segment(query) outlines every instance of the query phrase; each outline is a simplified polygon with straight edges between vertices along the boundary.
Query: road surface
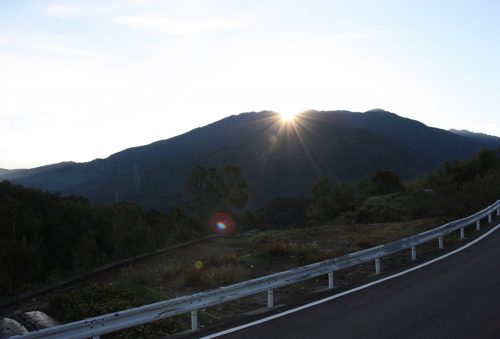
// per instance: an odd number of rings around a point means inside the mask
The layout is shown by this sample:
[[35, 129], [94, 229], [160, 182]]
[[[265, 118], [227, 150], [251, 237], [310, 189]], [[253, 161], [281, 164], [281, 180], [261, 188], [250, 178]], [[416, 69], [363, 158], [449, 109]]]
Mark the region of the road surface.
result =
[[466, 249], [427, 266], [404, 275], [318, 305], [221, 336], [221, 338], [411, 338], [500, 338], [500, 229]]

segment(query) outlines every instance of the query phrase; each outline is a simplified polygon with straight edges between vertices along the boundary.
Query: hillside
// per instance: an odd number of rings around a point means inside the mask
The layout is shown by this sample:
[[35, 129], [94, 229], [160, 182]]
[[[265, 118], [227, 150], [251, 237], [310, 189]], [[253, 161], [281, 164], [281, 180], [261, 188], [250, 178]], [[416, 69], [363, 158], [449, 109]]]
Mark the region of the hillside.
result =
[[407, 119], [383, 110], [373, 110], [365, 113], [356, 113], [345, 111], [309, 111], [298, 115], [293, 123], [283, 123], [278, 114], [270, 111], [244, 113], [226, 118], [206, 126], [172, 138], [118, 152], [105, 159], [98, 159], [85, 163], [64, 163], [2, 175], [0, 179], [9, 179], [21, 184], [61, 193], [82, 195], [96, 202], [112, 202], [116, 199], [134, 201], [146, 208], [164, 209], [182, 200], [186, 179], [196, 165], [219, 166], [230, 163], [242, 168], [249, 187], [251, 205], [259, 206], [277, 197], [300, 197], [308, 194], [311, 186], [319, 176], [328, 175], [335, 180], [353, 181], [369, 175], [380, 169], [393, 170], [405, 179], [413, 178], [437, 166], [445, 160], [467, 158], [483, 146], [475, 140], [443, 130], [429, 127], [417, 121]]
[[464, 137], [473, 140], [478, 143], [483, 145], [486, 147], [491, 147], [495, 148], [500, 146], [500, 138], [498, 137], [482, 133], [476, 133], [466, 130], [459, 130], [451, 129], [450, 132]]
[[11, 170], [0, 168], [0, 177], [2, 174], [6, 174], [10, 172], [11, 172]]

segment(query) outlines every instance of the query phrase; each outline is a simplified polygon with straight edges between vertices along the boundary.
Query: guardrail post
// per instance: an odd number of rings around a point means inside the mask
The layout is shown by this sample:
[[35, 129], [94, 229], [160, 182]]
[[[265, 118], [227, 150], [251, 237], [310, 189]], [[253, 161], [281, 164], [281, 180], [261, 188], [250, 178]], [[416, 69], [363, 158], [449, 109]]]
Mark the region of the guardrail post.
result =
[[375, 272], [376, 274], [380, 274], [381, 270], [380, 262], [380, 258], [376, 258], [375, 261]]
[[329, 272], [331, 273], [328, 273], [328, 289], [333, 289], [334, 287], [334, 283], [333, 272]]
[[476, 223], [476, 231], [480, 231], [480, 220], [477, 220]]
[[443, 241], [443, 237], [439, 237], [438, 239], [439, 245], [439, 249], [443, 249], [444, 247]]
[[500, 207], [497, 207], [496, 212], [497, 212], [497, 216], [500, 216]]
[[460, 229], [460, 238], [462, 241], [465, 237], [464, 232], [464, 227], [463, 227], [461, 228]]
[[192, 331], [194, 331], [198, 330], [198, 317], [197, 310], [193, 310], [195, 311], [191, 311], [191, 325]]
[[273, 308], [274, 304], [273, 291], [273, 289], [269, 289], [267, 292], [267, 297], [268, 295], [267, 302], [267, 306], [269, 309]]
[[412, 246], [411, 249], [411, 259], [412, 261], [416, 261], [417, 257], [416, 259], [416, 246]]
[[488, 214], [488, 223], [491, 223], [492, 221], [492, 213]]

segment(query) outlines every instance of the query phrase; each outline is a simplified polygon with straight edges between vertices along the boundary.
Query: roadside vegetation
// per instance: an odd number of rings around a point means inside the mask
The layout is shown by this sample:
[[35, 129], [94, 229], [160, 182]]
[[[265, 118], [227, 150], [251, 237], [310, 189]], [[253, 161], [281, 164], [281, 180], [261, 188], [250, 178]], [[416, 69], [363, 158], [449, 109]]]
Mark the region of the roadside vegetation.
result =
[[[163, 253], [102, 274], [68, 291], [53, 293], [30, 305], [46, 310], [63, 322], [102, 314], [234, 283], [364, 249], [414, 234], [438, 226], [447, 220], [460, 218], [479, 210], [500, 198], [500, 152], [485, 150], [468, 160], [445, 163], [433, 172], [411, 181], [404, 182], [392, 171], [379, 171], [356, 184], [336, 182], [328, 177], [319, 178], [312, 188], [310, 196], [301, 199], [285, 198], [275, 200], [255, 211], [246, 210], [246, 183], [239, 167], [227, 166], [221, 170], [201, 167], [194, 169], [186, 187], [186, 202], [166, 214], [156, 211], [145, 212], [135, 205], [124, 203], [107, 206], [96, 206], [81, 198], [65, 197], [22, 187], [6, 182], [0, 183], [0, 282], [0, 296], [6, 296], [21, 292], [41, 283], [48, 282], [121, 258], [125, 258], [191, 239], [199, 238], [215, 232], [223, 236]], [[152, 336], [180, 331], [186, 327], [187, 320], [181, 317], [147, 326], [143, 332], [129, 332], [129, 336], [139, 337], [139, 333], [147, 333]], [[207, 321], [217, 320], [221, 314], [242, 311], [236, 310], [208, 309], [199, 315]], [[227, 212], [214, 219], [218, 211]]]

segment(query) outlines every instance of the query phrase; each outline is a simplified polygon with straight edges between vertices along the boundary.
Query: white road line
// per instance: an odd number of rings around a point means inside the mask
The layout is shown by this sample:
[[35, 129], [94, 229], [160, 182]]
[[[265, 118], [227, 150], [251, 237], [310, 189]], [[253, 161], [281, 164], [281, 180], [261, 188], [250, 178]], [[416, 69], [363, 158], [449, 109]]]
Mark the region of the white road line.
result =
[[429, 265], [462, 251], [488, 236], [499, 228], [500, 228], [500, 224], [499, 224], [483, 235], [467, 244], [453, 251], [419, 265], [406, 270], [363, 285], [328, 297], [302, 306], [298, 307], [264, 318], [226, 330], [200, 338], [201, 339], [208, 339], [213, 338], [238, 331], [239, 330], [267, 322], [274, 319], [285, 316], [289, 314], [297, 312], [307, 308], [312, 307], [355, 292], [397, 277], [401, 276]]

